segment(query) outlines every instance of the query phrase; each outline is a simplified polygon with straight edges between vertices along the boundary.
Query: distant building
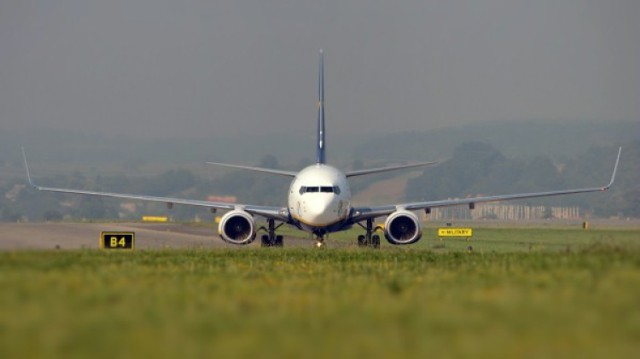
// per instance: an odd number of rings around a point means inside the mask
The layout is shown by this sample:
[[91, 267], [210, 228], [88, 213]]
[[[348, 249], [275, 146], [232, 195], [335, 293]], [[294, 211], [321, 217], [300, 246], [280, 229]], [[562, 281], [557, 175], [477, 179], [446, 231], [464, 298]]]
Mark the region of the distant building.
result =
[[207, 201], [213, 202], [232, 203], [237, 203], [237, 198], [238, 197], [229, 195], [227, 196], [221, 196], [211, 195], [207, 197]]
[[511, 205], [496, 203], [488, 203], [486, 204], [477, 204], [474, 210], [470, 210], [467, 206], [458, 206], [438, 208], [433, 208], [428, 218], [432, 220], [452, 220], [459, 219], [480, 220], [484, 219], [507, 220], [533, 220], [554, 218], [555, 219], [581, 219], [580, 208], [576, 206], [572, 207], [553, 207], [541, 206]]

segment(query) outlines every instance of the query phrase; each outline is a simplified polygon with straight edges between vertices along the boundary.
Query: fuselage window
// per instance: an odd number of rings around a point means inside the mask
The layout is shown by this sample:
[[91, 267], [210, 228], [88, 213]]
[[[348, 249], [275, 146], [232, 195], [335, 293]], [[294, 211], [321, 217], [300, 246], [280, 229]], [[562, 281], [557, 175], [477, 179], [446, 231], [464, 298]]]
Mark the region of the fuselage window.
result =
[[333, 188], [333, 192], [336, 194], [340, 194], [341, 192], [339, 187], [338, 186], [334, 186]]

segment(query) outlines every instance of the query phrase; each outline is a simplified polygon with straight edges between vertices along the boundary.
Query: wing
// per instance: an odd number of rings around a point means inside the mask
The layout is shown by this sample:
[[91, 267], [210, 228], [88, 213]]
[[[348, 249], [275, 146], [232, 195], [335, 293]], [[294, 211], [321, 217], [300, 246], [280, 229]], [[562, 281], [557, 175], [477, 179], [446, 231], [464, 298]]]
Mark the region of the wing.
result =
[[538, 192], [491, 196], [457, 199], [452, 199], [433, 201], [418, 202], [395, 205], [391, 205], [371, 207], [354, 208], [353, 214], [351, 220], [353, 223], [372, 218], [388, 215], [400, 209], [411, 210], [419, 210], [442, 207], [461, 205], [468, 205], [471, 209], [478, 203], [492, 202], [521, 199], [545, 197], [594, 192], [606, 191], [613, 185], [615, 178], [621, 154], [622, 149], [620, 146], [610, 180], [607, 185], [598, 187], [558, 190], [554, 191]]
[[95, 191], [71, 189], [48, 187], [36, 185], [32, 180], [27, 162], [26, 155], [23, 148], [22, 150], [26, 173], [27, 173], [27, 180], [30, 186], [40, 191], [64, 193], [125, 199], [165, 203], [169, 206], [177, 204], [206, 207], [204, 208], [227, 210], [241, 209], [252, 214], [284, 221], [289, 219], [285, 208], [284, 212], [281, 207], [249, 205], [188, 199], [129, 194]]

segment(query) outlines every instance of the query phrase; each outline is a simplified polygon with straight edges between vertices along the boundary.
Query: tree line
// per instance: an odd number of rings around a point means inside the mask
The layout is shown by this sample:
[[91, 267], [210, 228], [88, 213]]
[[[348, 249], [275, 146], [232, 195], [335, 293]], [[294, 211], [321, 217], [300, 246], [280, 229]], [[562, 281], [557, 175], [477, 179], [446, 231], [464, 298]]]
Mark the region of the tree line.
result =
[[[593, 147], [569, 159], [559, 161], [547, 156], [509, 158], [490, 144], [478, 142], [467, 142], [456, 147], [451, 157], [437, 166], [426, 168], [422, 174], [407, 183], [405, 195], [407, 201], [433, 200], [471, 196], [528, 192], [601, 185], [608, 182], [618, 147]], [[209, 178], [178, 167], [156, 175], [132, 178], [123, 174], [86, 176], [79, 173], [38, 178], [39, 184], [47, 186], [198, 199], [205, 199], [209, 196], [234, 196], [239, 203], [286, 206], [286, 195], [290, 179], [280, 176], [232, 170], [215, 178]], [[28, 220], [33, 221], [69, 219], [109, 219], [138, 220], [142, 214], [168, 215], [177, 220], [192, 220], [195, 216], [210, 217], [206, 209], [189, 206], [176, 206], [169, 212], [163, 204], [135, 202], [134, 208], [121, 205], [124, 201], [105, 198], [37, 192], [26, 187], [23, 178], [0, 183], [0, 221]], [[610, 192], [520, 201], [528, 205], [579, 206], [582, 212], [602, 217], [619, 216], [640, 218], [640, 140], [625, 144], [616, 183]], [[276, 157], [269, 155], [263, 157], [257, 166], [283, 169]], [[355, 191], [360, 190], [379, 179], [387, 178], [388, 174], [356, 184]], [[354, 161], [354, 168], [363, 166], [362, 161]]]

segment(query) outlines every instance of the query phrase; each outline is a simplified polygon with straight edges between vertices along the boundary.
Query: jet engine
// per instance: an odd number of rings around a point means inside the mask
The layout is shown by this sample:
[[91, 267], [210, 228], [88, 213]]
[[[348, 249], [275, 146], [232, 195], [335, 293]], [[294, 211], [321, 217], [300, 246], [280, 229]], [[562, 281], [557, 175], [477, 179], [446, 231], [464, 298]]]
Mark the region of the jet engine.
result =
[[221, 238], [226, 242], [238, 245], [243, 245], [251, 243], [256, 238], [256, 226], [254, 218], [248, 213], [242, 210], [234, 210], [226, 213], [220, 220], [218, 228], [218, 232]]
[[384, 233], [385, 237], [391, 244], [398, 245], [412, 244], [421, 239], [422, 233], [422, 225], [417, 216], [412, 212], [404, 210], [399, 210], [389, 215], [385, 222]]

